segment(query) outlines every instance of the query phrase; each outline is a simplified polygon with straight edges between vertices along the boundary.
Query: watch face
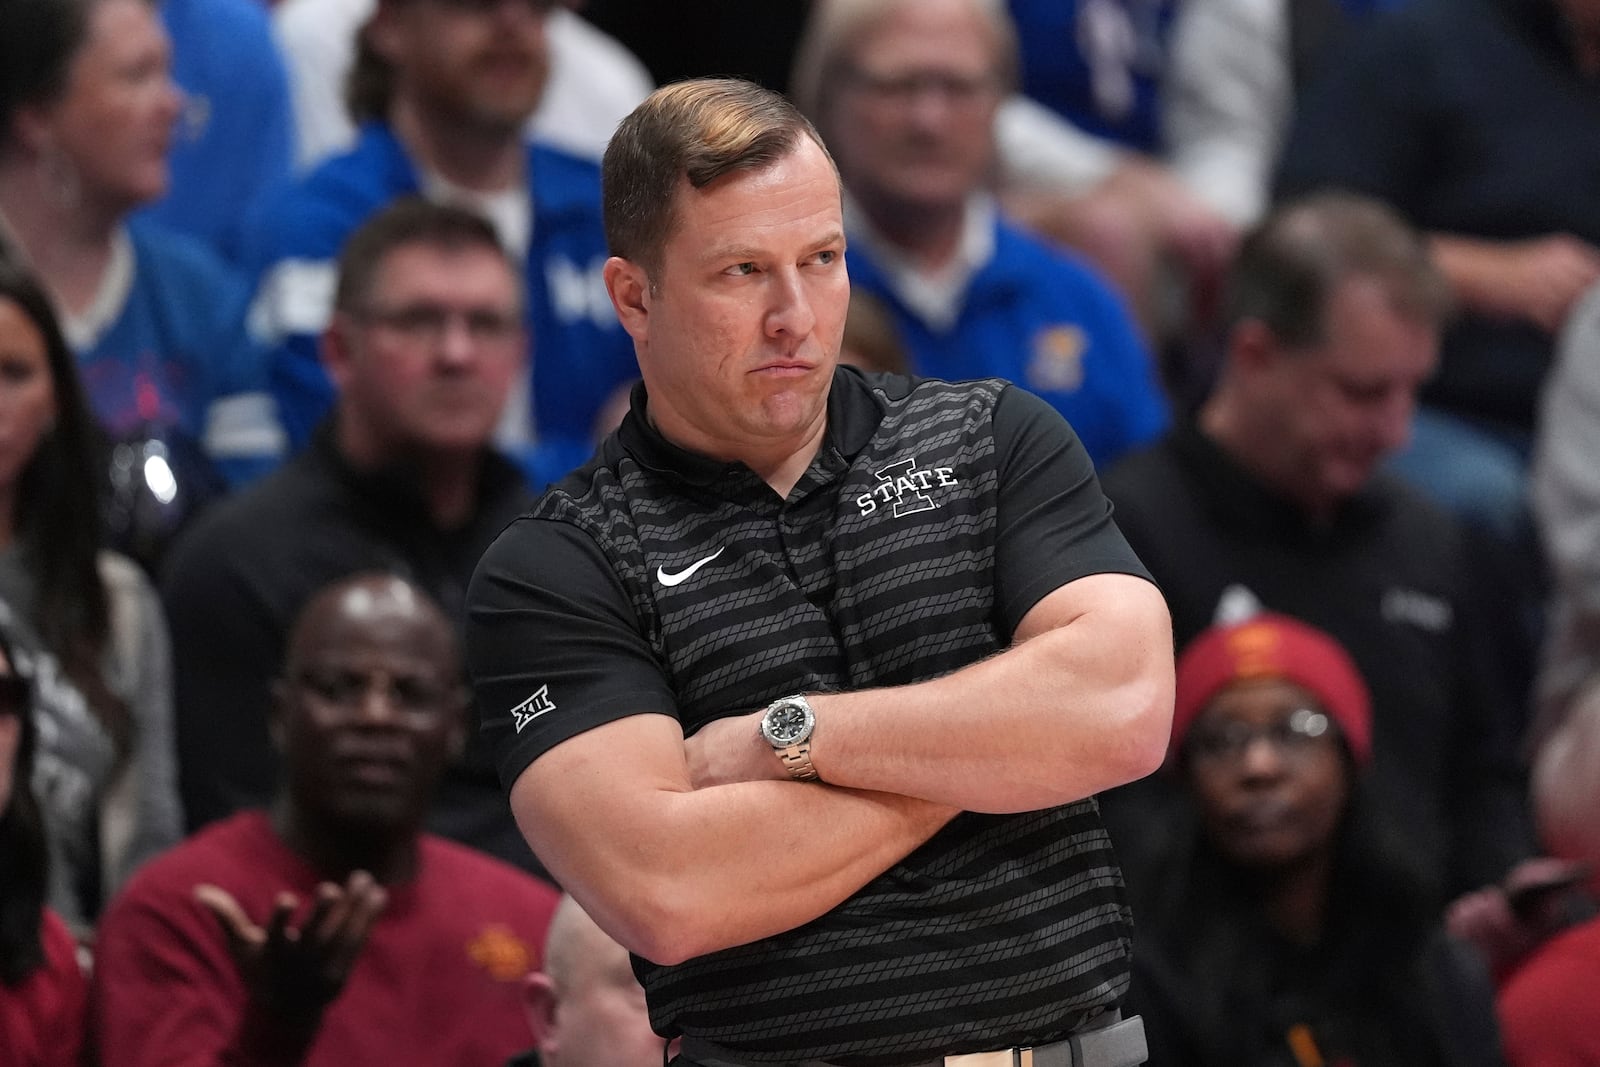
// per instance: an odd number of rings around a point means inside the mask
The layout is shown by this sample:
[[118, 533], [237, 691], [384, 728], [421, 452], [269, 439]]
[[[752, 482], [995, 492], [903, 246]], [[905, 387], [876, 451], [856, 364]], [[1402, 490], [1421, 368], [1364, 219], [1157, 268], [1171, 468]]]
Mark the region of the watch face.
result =
[[805, 727], [805, 715], [803, 709], [796, 705], [788, 704], [775, 709], [768, 720], [770, 732], [774, 739], [783, 742], [792, 742], [799, 738]]
[[801, 701], [780, 701], [771, 706], [762, 721], [762, 729], [769, 742], [777, 747], [784, 747], [804, 740], [809, 736], [814, 719], [811, 710]]

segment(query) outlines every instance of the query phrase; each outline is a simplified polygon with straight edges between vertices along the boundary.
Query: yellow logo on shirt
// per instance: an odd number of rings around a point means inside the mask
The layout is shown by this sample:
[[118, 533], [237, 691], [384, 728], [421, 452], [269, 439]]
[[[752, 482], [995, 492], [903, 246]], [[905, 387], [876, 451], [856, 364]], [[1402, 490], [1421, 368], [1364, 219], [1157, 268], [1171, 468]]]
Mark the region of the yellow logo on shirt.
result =
[[1026, 370], [1027, 386], [1035, 392], [1071, 392], [1077, 390], [1083, 383], [1083, 358], [1088, 346], [1088, 338], [1084, 331], [1076, 325], [1062, 324], [1041, 329], [1034, 337], [1032, 356]]
[[466, 946], [469, 958], [485, 970], [491, 978], [501, 982], [518, 981], [533, 968], [533, 954], [527, 944], [508, 927], [500, 924], [489, 924]]

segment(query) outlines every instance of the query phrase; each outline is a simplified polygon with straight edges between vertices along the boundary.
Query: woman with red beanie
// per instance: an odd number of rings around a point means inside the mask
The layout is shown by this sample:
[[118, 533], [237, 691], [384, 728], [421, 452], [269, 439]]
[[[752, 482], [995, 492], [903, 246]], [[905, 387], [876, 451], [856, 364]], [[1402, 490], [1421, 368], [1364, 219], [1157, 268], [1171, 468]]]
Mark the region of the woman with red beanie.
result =
[[1371, 709], [1366, 687], [1344, 648], [1325, 633], [1283, 615], [1259, 615], [1242, 623], [1211, 628], [1195, 639], [1178, 660], [1175, 716], [1167, 769], [1182, 782], [1190, 824], [1170, 839], [1176, 843], [1143, 877], [1129, 876], [1137, 925], [1134, 986], [1129, 1007], [1145, 1016], [1152, 1064], [1183, 1067], [1488, 1067], [1502, 1064], [1488, 975], [1468, 950], [1447, 940], [1426, 888], [1366, 813], [1363, 778], [1372, 760]]

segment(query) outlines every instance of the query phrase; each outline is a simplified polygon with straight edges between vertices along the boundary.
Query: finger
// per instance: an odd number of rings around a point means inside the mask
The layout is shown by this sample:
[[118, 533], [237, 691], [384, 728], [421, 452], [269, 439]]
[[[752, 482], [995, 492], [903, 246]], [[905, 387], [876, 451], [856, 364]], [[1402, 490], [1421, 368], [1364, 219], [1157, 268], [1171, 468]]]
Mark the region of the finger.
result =
[[334, 946], [335, 951], [329, 958], [330, 974], [342, 981], [362, 951], [370, 931], [387, 904], [387, 891], [369, 877], [362, 885], [352, 887], [350, 894], [352, 904], [348, 918]]
[[291, 926], [291, 920], [299, 905], [299, 899], [292, 893], [283, 890], [274, 899], [273, 908], [265, 925], [265, 942], [268, 950], [280, 950], [298, 939], [298, 931]]
[[209, 884], [199, 884], [193, 890], [194, 897], [216, 917], [228, 940], [231, 952], [237, 955], [241, 953], [251, 954], [259, 950], [267, 938], [266, 932], [252, 921], [232, 895], [220, 887]]
[[343, 890], [334, 883], [324, 882], [317, 886], [311, 912], [301, 926], [301, 938], [303, 942], [325, 943], [329, 938], [331, 932], [342, 922], [345, 908]]

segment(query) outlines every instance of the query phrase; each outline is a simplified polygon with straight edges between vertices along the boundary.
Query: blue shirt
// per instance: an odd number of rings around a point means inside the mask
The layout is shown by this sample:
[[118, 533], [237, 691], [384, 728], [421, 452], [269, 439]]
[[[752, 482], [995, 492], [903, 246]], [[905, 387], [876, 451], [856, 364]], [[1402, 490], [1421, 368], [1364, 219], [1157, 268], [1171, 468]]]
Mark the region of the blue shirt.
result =
[[1008, 0], [1019, 35], [1022, 89], [1028, 96], [1054, 110], [1086, 132], [1151, 154], [1159, 153], [1161, 146], [1160, 90], [1168, 60], [1170, 32], [1179, 0]]
[[[601, 219], [598, 168], [592, 163], [549, 148], [529, 146], [528, 163], [533, 202], [533, 231], [525, 268], [526, 302], [533, 351], [530, 408], [539, 439], [520, 445], [518, 458], [536, 488], [581, 464], [594, 451], [596, 414], [617, 388], [638, 375], [631, 340], [618, 324], [600, 276], [607, 254]], [[330, 316], [337, 256], [347, 237], [370, 216], [396, 198], [421, 193], [418, 171], [386, 124], [365, 125], [353, 150], [328, 160], [272, 200], [250, 230], [250, 260], [260, 276], [251, 325], [271, 347], [272, 389], [292, 445], [299, 448], [334, 401], [334, 389], [318, 359], [318, 336]]]
[[1003, 221], [998, 221], [994, 254], [969, 282], [959, 316], [949, 329], [932, 329], [896, 296], [883, 272], [860, 241], [847, 255], [852, 289], [881, 300], [890, 311], [914, 374], [950, 380], [997, 377], [1015, 382], [1047, 401], [1069, 421], [1098, 469], [1132, 448], [1152, 441], [1164, 431], [1171, 418], [1150, 357], [1121, 301], [1093, 271]]
[[197, 237], [229, 262], [240, 263], [244, 221], [261, 199], [289, 180], [293, 158], [293, 129], [288, 77], [264, 7], [255, 0], [162, 0], [160, 11], [173, 46], [172, 76], [187, 97], [184, 114], [171, 148], [169, 194], [146, 210], [149, 217], [165, 226]]
[[244, 329], [249, 292], [243, 280], [196, 240], [137, 219], [128, 226], [134, 257], [132, 285], [119, 315], [92, 346], [77, 353], [83, 384], [96, 417], [114, 437], [155, 430], [167, 435], [175, 430], [201, 447], [235, 484], [267, 469], [281, 452], [282, 440], [267, 393], [265, 354]]

